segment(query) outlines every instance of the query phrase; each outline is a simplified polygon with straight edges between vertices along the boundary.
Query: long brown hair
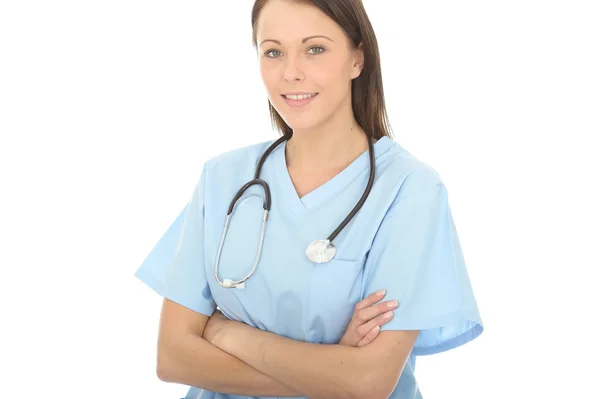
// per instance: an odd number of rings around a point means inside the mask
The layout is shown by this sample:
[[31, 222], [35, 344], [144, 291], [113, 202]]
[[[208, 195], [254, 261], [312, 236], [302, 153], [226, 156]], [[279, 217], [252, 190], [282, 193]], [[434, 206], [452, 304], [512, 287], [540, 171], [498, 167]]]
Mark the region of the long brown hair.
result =
[[[362, 41], [364, 48], [364, 65], [360, 75], [353, 80], [351, 88], [353, 114], [361, 128], [371, 137], [378, 139], [384, 136], [392, 137], [392, 131], [385, 106], [380, 57], [376, 36], [361, 0], [295, 0], [296, 2], [310, 4], [318, 8], [332, 19], [343, 29], [350, 39], [355, 50]], [[258, 52], [257, 43], [257, 23], [261, 10], [269, 0], [256, 0], [253, 7], [251, 16], [252, 28], [252, 42], [254, 47]], [[269, 101], [269, 109], [273, 126], [283, 135], [292, 135], [292, 130], [283, 119]]]

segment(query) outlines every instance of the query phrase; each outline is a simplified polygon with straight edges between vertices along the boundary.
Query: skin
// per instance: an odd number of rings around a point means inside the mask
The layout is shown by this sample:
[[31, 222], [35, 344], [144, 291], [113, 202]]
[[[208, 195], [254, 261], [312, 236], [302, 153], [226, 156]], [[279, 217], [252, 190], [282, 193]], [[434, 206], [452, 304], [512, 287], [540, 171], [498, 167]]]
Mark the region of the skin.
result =
[[[258, 56], [261, 75], [270, 103], [293, 130], [293, 137], [286, 143], [286, 157], [288, 169], [300, 197], [313, 190], [340, 172], [368, 148], [367, 136], [352, 114], [351, 82], [361, 74], [364, 63], [364, 54], [362, 43], [355, 49], [345, 33], [334, 21], [314, 7], [285, 0], [270, 0], [259, 17], [257, 29]], [[319, 93], [309, 105], [301, 107], [291, 107], [285, 101], [281, 94], [292, 92]], [[302, 44], [303, 38], [320, 34], [328, 38], [312, 38]]]
[[[380, 331], [379, 327], [391, 320], [382, 316], [397, 306], [392, 300], [379, 303], [385, 294], [374, 293], [356, 305], [354, 315], [338, 345], [320, 345], [292, 340], [227, 319], [217, 311], [210, 318], [164, 299], [159, 334], [157, 372], [160, 380], [201, 387], [217, 392], [255, 396], [304, 396], [314, 398], [387, 398], [393, 391], [420, 331]], [[262, 11], [258, 23], [258, 33], [260, 71], [270, 102], [295, 133], [286, 144], [286, 159], [289, 173], [300, 197], [313, 190], [337, 174], [368, 149], [367, 137], [353, 116], [351, 102], [351, 81], [360, 75], [364, 61], [362, 47], [354, 48], [342, 29], [318, 9], [306, 4], [298, 4], [288, 0], [270, 0]], [[296, 108], [287, 105], [280, 94], [290, 92], [319, 93], [310, 105]], [[302, 43], [302, 39], [314, 35], [323, 35], [331, 39], [315, 38]]]

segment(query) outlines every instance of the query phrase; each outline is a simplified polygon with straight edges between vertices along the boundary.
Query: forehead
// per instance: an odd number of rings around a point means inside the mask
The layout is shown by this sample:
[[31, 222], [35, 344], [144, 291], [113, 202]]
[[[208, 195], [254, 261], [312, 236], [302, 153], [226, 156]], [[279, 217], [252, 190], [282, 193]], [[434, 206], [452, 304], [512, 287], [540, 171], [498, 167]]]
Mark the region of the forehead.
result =
[[343, 34], [342, 29], [329, 17], [316, 7], [309, 4], [299, 3], [289, 0], [269, 0], [262, 10], [257, 23], [257, 37], [258, 43], [266, 39], [272, 39], [291, 43], [300, 42], [301, 39], [308, 36], [322, 34], [327, 36], [336, 42]]

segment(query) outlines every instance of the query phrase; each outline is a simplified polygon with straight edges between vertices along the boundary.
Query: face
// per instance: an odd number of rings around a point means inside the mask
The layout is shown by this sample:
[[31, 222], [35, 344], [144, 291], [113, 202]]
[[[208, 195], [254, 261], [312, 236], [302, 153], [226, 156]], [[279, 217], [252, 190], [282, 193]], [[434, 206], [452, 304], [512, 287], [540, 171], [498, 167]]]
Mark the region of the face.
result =
[[[363, 63], [362, 45], [358, 49], [354, 49], [350, 40], [340, 26], [317, 8], [309, 4], [296, 3], [289, 0], [270, 0], [262, 10], [257, 25], [258, 54], [261, 74], [270, 102], [294, 132], [314, 129], [330, 120], [341, 113], [352, 115], [351, 97], [351, 81], [360, 75]], [[314, 98], [306, 100], [287, 100], [282, 95], [297, 92], [317, 94]], [[312, 36], [320, 36], [315, 38], [305, 39]]]

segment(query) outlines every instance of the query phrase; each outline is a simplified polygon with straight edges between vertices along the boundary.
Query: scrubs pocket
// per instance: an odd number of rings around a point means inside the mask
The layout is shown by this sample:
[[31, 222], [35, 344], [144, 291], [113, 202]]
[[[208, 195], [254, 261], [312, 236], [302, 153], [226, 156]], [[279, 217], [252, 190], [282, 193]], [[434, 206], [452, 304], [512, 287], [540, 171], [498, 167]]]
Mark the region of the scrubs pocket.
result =
[[310, 292], [310, 319], [323, 321], [323, 326], [313, 325], [315, 335], [324, 337], [323, 342], [327, 344], [338, 343], [352, 317], [356, 305], [361, 299], [361, 289], [366, 256], [356, 261], [339, 260], [335, 258], [329, 262], [315, 265]]

